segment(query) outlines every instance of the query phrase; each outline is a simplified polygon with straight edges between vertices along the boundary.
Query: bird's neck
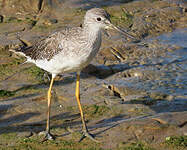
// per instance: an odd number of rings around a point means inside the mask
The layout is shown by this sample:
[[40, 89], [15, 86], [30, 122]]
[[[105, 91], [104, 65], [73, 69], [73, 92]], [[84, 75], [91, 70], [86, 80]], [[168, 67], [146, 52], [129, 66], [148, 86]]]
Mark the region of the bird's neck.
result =
[[85, 32], [85, 35], [86, 33], [88, 39], [86, 40], [90, 41], [87, 43], [91, 43], [95, 44], [94, 43], [99, 41], [97, 40], [101, 41], [101, 30], [102, 32], [101, 28], [97, 27], [93, 25], [88, 25], [83, 27], [83, 32]]

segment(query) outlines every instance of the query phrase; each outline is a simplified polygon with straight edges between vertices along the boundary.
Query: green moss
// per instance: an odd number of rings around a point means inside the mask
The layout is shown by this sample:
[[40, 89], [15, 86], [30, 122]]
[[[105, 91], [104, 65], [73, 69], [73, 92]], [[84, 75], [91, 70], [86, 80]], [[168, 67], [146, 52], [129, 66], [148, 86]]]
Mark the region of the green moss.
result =
[[16, 95], [14, 94], [16, 93], [12, 91], [0, 90], [0, 97], [8, 97]]
[[34, 150], [43, 149], [42, 143], [38, 136], [34, 136], [36, 137], [28, 138], [18, 138], [16, 143], [13, 147], [9, 147], [9, 149], [13, 148], [15, 150], [19, 150], [23, 149]]
[[11, 17], [6, 17], [4, 21], [6, 23], [19, 23], [24, 21], [24, 20], [17, 18], [13, 16], [9, 16]]
[[81, 16], [85, 15], [86, 11], [86, 10], [79, 8], [76, 9], [72, 11], [74, 11], [73, 14], [78, 15], [83, 15]]
[[154, 150], [154, 149], [149, 147], [141, 142], [136, 142], [138, 143], [132, 143], [128, 144], [122, 143], [121, 142], [119, 150]]
[[[76, 141], [69, 139], [70, 140], [64, 139], [57, 139], [54, 141], [50, 141], [40, 142], [42, 141], [41, 137], [37, 136], [34, 136], [30, 138], [19, 138], [15, 139], [15, 144], [10, 146], [5, 144], [3, 147], [0, 144], [0, 149], [11, 150], [47, 150], [83, 150], [81, 149], [88, 150], [102, 150], [104, 149], [100, 148], [99, 144], [93, 142], [89, 140], [84, 140], [84, 142], [78, 143]], [[10, 143], [9, 139], [7, 142]], [[14, 137], [16, 137], [15, 135]]]
[[70, 140], [68, 141], [61, 141], [61, 144], [64, 146], [72, 146], [76, 144], [76, 143]]
[[119, 10], [108, 8], [103, 8], [105, 9], [109, 12], [111, 16], [110, 17], [112, 23], [118, 26], [122, 26], [129, 27], [133, 22], [133, 15], [129, 14], [131, 13], [125, 12], [124, 12], [122, 8]]
[[25, 59], [22, 57], [21, 56], [18, 60], [18, 58], [14, 58], [10, 64], [8, 65], [18, 65], [24, 62]]
[[[92, 147], [88, 148], [84, 148], [84, 150], [105, 150], [101, 148]], [[75, 148], [62, 148], [58, 150], [82, 150], [82, 148], [79, 149]]]
[[[110, 111], [110, 108], [104, 105], [99, 105], [95, 104], [93, 105], [82, 105], [83, 109], [83, 111], [85, 114], [86, 118], [94, 117], [98, 117], [101, 116]], [[67, 109], [67, 111], [76, 111], [77, 113], [77, 106], [68, 106]]]
[[25, 18], [27, 19], [25, 19], [27, 23], [32, 25], [33, 27], [37, 22], [37, 21], [32, 19], [28, 17]]
[[110, 109], [110, 108], [104, 105], [99, 105], [93, 104], [95, 105], [83, 106], [83, 111], [85, 112], [86, 118], [90, 118], [95, 117], [93, 118], [101, 116], [108, 112]]
[[152, 0], [149, 2], [158, 2], [160, 0]]
[[187, 136], [169, 136], [171, 137], [167, 137], [165, 141], [166, 144], [169, 145], [179, 147], [186, 147], [187, 149]]
[[10, 75], [12, 75], [16, 69], [13, 67], [15, 67], [23, 62], [24, 59], [22, 58], [19, 59], [15, 58], [10, 61], [11, 62], [5, 63], [0, 65], [0, 79], [3, 79], [9, 76]]
[[1, 138], [4, 140], [11, 140], [16, 138], [16, 133], [3, 133], [2, 135], [1, 133]]
[[7, 19], [6, 17], [4, 22], [6, 23], [19, 22], [20, 22], [20, 19], [18, 19], [15, 17], [7, 17]]
[[30, 74], [40, 82], [43, 82], [44, 76], [45, 71], [44, 71], [36, 66], [33, 66], [26, 71]]
[[102, 148], [91, 147], [91, 148], [84, 149], [87, 150], [105, 150]]

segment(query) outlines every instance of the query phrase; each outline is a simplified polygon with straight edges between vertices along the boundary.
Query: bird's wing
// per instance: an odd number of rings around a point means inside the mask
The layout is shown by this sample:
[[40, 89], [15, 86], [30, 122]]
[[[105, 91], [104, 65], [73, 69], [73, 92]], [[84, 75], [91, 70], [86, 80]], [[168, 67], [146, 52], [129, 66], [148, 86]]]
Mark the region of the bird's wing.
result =
[[24, 53], [25, 56], [29, 57], [34, 60], [46, 59], [49, 60], [55, 55], [60, 52], [60, 51], [64, 49], [63, 48], [62, 46], [59, 46], [58, 33], [57, 31], [56, 33], [52, 34], [46, 38], [39, 41], [34, 44], [34, 45], [27, 47], [19, 49], [18, 51]]
[[[82, 29], [83, 28], [77, 27], [75, 28], [67, 28], [58, 32], [56, 32], [41, 40], [37, 42], [31, 46], [27, 47], [22, 47], [14, 51], [16, 52], [30, 58], [30, 59], [35, 60], [47, 59], [48, 61], [52, 59], [55, 55], [62, 51], [65, 51], [65, 50], [69, 45], [71, 48], [74, 43], [73, 40], [74, 42], [77, 38], [81, 41], [76, 41], [78, 42], [82, 41], [79, 36], [80, 36]], [[68, 51], [66, 50], [66, 53], [70, 51]], [[76, 47], [75, 45], [74, 47]]]

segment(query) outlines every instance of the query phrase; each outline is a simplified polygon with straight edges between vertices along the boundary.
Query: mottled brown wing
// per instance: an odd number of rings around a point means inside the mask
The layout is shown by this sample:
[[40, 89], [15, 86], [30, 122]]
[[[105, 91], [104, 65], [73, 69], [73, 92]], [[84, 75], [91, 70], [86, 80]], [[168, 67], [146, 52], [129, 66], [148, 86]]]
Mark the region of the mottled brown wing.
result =
[[57, 33], [55, 33], [51, 35], [46, 38], [41, 40], [38, 42], [37, 42], [32, 46], [24, 48], [23, 47], [20, 51], [24, 53], [25, 55], [30, 57], [31, 59], [36, 60], [47, 59], [49, 61], [51, 58], [62, 50], [62, 45], [60, 48], [59, 46], [59, 41], [57, 39], [57, 35], [58, 37]]

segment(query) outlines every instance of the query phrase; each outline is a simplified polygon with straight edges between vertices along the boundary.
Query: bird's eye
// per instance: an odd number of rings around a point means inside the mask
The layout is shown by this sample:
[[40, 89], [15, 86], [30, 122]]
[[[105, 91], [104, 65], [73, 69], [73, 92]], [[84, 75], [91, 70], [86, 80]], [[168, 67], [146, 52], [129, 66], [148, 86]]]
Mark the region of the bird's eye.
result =
[[98, 16], [97, 21], [101, 21], [101, 18], [99, 17]]

